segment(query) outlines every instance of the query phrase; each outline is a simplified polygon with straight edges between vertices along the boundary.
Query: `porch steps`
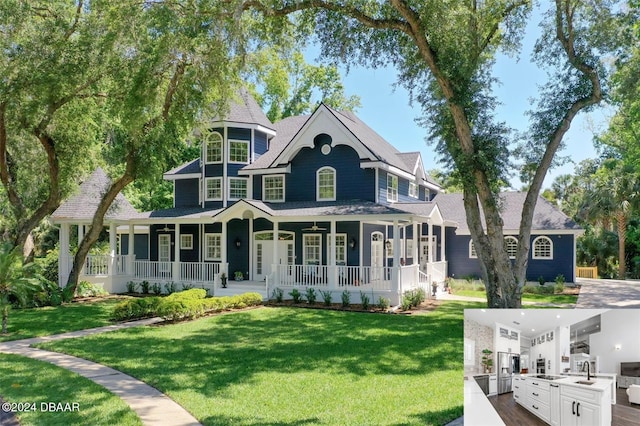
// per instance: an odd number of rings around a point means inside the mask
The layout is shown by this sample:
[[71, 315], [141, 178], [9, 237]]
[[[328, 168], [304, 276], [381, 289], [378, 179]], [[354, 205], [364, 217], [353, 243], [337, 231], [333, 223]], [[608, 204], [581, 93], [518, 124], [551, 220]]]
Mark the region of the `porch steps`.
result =
[[218, 285], [215, 289], [215, 296], [232, 296], [241, 294], [249, 292], [259, 293], [262, 297], [265, 302], [268, 298], [264, 281], [228, 281], [227, 288], [223, 288]]

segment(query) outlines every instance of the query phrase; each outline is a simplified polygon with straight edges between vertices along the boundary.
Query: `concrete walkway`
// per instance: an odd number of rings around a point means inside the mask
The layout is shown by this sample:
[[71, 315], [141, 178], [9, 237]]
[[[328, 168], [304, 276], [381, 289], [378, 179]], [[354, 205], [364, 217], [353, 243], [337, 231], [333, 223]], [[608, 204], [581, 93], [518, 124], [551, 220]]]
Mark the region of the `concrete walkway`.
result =
[[160, 317], [146, 320], [135, 321], [109, 326], [43, 337], [0, 343], [0, 352], [20, 355], [39, 360], [48, 362], [76, 373], [87, 378], [104, 387], [124, 400], [140, 418], [145, 425], [161, 426], [166, 425], [201, 425], [196, 419], [178, 404], [156, 389], [128, 375], [103, 365], [68, 355], [33, 348], [29, 345], [63, 339], [82, 337], [95, 334], [161, 322]]
[[576, 308], [640, 308], [640, 281], [626, 280], [616, 280], [588, 279], [580, 278], [576, 280], [581, 286]]

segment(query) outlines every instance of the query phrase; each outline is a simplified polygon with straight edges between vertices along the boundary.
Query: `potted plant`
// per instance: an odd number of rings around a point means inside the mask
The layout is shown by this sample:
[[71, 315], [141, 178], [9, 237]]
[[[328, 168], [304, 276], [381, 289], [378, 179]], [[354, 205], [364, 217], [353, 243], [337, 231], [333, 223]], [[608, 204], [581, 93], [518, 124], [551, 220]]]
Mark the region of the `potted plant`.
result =
[[227, 277], [225, 273], [223, 271], [220, 276], [221, 284], [222, 288], [227, 288]]
[[491, 373], [492, 368], [493, 364], [493, 357], [491, 356], [493, 352], [486, 348], [482, 350], [482, 354], [483, 354], [481, 363], [483, 366], [484, 373]]
[[236, 281], [242, 281], [244, 278], [244, 276], [242, 272], [240, 271], [235, 271], [234, 273], [234, 277]]

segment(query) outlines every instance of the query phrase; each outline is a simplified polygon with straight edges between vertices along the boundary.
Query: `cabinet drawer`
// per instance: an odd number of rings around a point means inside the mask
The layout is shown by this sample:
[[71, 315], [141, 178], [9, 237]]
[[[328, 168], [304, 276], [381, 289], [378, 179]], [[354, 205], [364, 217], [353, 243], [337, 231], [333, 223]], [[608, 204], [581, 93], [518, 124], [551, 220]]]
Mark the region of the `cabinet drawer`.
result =
[[532, 387], [527, 387], [527, 395], [531, 401], [536, 400], [540, 402], [548, 405], [550, 401], [550, 394], [549, 390], [539, 389]]
[[549, 405], [542, 403], [539, 401], [530, 398], [527, 402], [526, 406], [530, 411], [538, 416], [544, 420], [544, 421], [549, 422], [550, 418], [550, 409]]
[[583, 401], [598, 404], [602, 393], [598, 391], [587, 389], [580, 388], [568, 385], [561, 385], [561, 395], [569, 397], [579, 399]]
[[526, 381], [527, 385], [535, 388], [547, 390], [549, 389], [549, 382], [533, 379], [528, 378]]

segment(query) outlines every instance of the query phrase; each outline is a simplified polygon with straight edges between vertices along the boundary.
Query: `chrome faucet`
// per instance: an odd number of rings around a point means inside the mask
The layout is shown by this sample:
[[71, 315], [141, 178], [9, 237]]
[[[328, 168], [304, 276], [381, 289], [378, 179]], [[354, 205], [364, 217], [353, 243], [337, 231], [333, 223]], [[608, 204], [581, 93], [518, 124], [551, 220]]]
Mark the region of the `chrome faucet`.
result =
[[587, 371], [587, 380], [589, 380], [591, 379], [590, 374], [590, 363], [587, 361], [583, 363], [582, 371], [584, 371], [586, 365]]

